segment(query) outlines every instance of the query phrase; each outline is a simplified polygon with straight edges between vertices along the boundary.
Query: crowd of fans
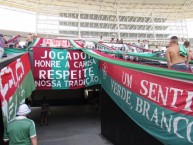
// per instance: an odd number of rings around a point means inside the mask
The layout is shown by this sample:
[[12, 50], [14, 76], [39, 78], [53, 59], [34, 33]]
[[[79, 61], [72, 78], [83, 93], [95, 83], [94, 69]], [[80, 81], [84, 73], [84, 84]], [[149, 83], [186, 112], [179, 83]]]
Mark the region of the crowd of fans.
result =
[[5, 57], [8, 55], [4, 54], [4, 49], [7, 48], [11, 48], [24, 49], [28, 47], [33, 41], [36, 37], [37, 39], [37, 35], [35, 34], [29, 33], [26, 39], [25, 38], [25, 43], [24, 45], [20, 45], [21, 37], [20, 35], [19, 35], [12, 37], [8, 40], [6, 38], [3, 34], [0, 34], [0, 58]]
[[113, 38], [111, 38], [110, 43], [113, 44], [124, 44], [123, 39], [119, 39], [121, 40], [117, 39], [116, 40]]
[[[129, 45], [128, 46], [127, 50], [124, 45], [123, 39], [118, 40], [120, 39], [111, 38], [110, 43], [111, 44], [123, 44], [122, 47], [118, 48], [114, 48], [121, 51], [123, 51], [127, 54], [121, 54], [116, 56], [118, 57], [126, 60], [139, 61], [139, 58], [135, 56], [131, 56], [126, 53], [140, 53], [149, 52], [146, 50], [149, 50], [149, 42], [148, 40], [144, 40], [142, 41], [138, 40], [136, 43], [132, 43]], [[4, 49], [8, 47], [9, 48], [13, 48], [24, 49], [28, 47], [33, 41], [33, 40], [37, 38], [37, 35], [30, 33], [29, 33], [27, 37], [25, 39], [25, 43], [24, 45], [20, 45], [21, 36], [20, 35], [16, 36], [13, 37], [8, 40], [2, 35], [4, 34], [0, 34], [0, 58], [5, 57], [6, 57], [6, 54], [4, 54]], [[185, 61], [188, 61], [193, 58], [192, 50], [190, 47], [190, 43], [189, 41], [185, 41], [183, 45], [184, 45], [188, 54], [188, 58], [186, 57], [185, 56]], [[165, 50], [162, 50], [155, 49], [155, 50], [150, 52], [155, 53], [157, 53], [157, 56], [162, 58], [166, 58], [166, 50], [168, 50], [169, 47], [171, 47], [169, 43], [168, 45], [167, 45]], [[103, 39], [101, 35], [99, 43], [100, 42], [103, 42]], [[48, 44], [47, 44], [48, 46], [50, 45]]]
[[[193, 61], [193, 50], [190, 46], [190, 42], [189, 41], [185, 41], [183, 44], [179, 44], [178, 39], [178, 37], [174, 36], [172, 36], [168, 44], [165, 48], [166, 49], [156, 49], [150, 52], [155, 55], [152, 56], [155, 57], [164, 58], [168, 61], [167, 62], [163, 62], [158, 59], [157, 60], [149, 58], [150, 59], [136, 56], [138, 55], [133, 55], [133, 53], [149, 53], [146, 51], [148, 48], [148, 41], [146, 40], [144, 40], [141, 44], [139, 39], [137, 43], [133, 43], [130, 45], [129, 46], [127, 50], [121, 48], [119, 49], [115, 49], [123, 52], [125, 53], [115, 54], [109, 54], [112, 56], [117, 57], [121, 59], [133, 61], [141, 61], [139, 62], [155, 65], [161, 65], [170, 68], [178, 70], [186, 71], [190, 71], [189, 70], [193, 72], [193, 66], [191, 65], [189, 65], [189, 63], [192, 58]], [[114, 41], [113, 40], [112, 38], [110, 42]]]

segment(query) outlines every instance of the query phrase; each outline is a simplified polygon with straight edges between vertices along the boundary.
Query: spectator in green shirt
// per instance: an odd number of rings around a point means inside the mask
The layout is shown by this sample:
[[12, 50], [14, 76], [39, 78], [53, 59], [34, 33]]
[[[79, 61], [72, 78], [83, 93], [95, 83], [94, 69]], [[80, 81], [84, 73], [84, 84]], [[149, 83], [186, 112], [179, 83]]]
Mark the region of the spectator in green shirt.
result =
[[29, 107], [25, 104], [21, 104], [18, 109], [17, 116], [14, 120], [9, 123], [8, 124], [4, 133], [4, 140], [5, 142], [9, 142], [9, 145], [37, 145], [37, 138], [36, 134], [35, 125], [33, 121], [27, 118], [28, 115], [31, 111]]

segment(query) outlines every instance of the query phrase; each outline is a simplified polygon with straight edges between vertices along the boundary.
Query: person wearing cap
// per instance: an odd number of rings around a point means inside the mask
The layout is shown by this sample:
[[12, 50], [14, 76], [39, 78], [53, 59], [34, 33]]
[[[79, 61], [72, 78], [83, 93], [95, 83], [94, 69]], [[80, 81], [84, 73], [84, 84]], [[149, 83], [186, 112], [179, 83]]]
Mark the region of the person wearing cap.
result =
[[26, 104], [23, 104], [19, 106], [16, 118], [8, 124], [4, 133], [4, 140], [5, 142], [9, 142], [9, 145], [37, 145], [37, 138], [36, 134], [35, 125], [33, 121], [27, 118], [28, 114], [32, 111], [31, 110]]

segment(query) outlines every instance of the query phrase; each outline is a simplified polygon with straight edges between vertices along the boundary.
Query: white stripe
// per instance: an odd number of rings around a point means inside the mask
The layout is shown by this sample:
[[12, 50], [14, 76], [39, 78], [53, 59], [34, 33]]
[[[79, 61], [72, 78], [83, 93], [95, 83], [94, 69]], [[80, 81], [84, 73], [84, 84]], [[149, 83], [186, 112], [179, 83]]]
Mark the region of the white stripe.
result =
[[33, 46], [36, 46], [40, 39], [41, 38], [36, 38], [36, 41], [35, 41]]
[[104, 57], [100, 55], [92, 50], [85, 50], [95, 55], [97, 55], [102, 57]]
[[31, 138], [36, 137], [36, 134], [30, 137]]
[[33, 127], [34, 125], [35, 135], [34, 135], [29, 138], [32, 138], [36, 136], [36, 130], [34, 121], [32, 121]]
[[70, 40], [71, 43], [77, 48], [83, 48], [79, 46], [74, 40]]
[[17, 116], [15, 119], [17, 120], [26, 119], [28, 117], [22, 116]]

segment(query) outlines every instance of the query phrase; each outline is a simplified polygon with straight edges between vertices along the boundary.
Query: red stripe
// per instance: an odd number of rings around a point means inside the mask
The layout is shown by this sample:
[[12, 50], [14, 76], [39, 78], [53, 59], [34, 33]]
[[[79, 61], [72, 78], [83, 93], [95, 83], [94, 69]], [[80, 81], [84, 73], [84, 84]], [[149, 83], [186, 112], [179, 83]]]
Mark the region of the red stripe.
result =
[[[44, 57], [46, 51], [49, 55], [49, 53], [51, 50], [51, 48], [42, 48], [34, 47], [33, 50], [34, 59], [33, 64], [33, 73], [35, 81], [39, 82], [39, 81], [43, 80], [44, 81], [48, 80], [48, 77], [46, 73], [46, 79], [42, 79], [40, 80], [39, 78], [40, 70], [45, 70], [47, 73], [47, 71], [52, 69], [52, 68], [47, 66], [47, 67], [36, 66], [35, 68], [34, 64], [35, 66], [35, 60], [38, 61], [51, 61], [51, 58], [47, 57], [43, 59], [40, 57]], [[50, 89], [53, 87], [49, 86], [50, 87], [46, 86], [40, 86], [36, 88], [39, 89]]]
[[75, 43], [82, 48], [84, 47], [82, 42], [77, 40], [74, 40]]
[[5, 43], [8, 44], [22, 36], [18, 35], [16, 36], [14, 36]]
[[44, 38], [39, 38], [39, 39], [38, 43], [34, 46], [41, 46], [43, 39]]
[[[186, 91], [193, 92], [193, 83], [184, 82], [179, 80], [174, 80], [167, 78], [162, 77], [149, 74], [138, 71], [115, 65], [105, 62], [101, 62], [100, 64], [100, 68], [102, 68], [105, 64], [107, 67], [107, 74], [114, 80], [119, 83], [133, 92], [158, 105], [173, 111], [175, 112], [182, 113], [188, 115], [193, 116], [193, 111], [190, 111], [184, 110], [186, 104], [186, 100], [188, 96], [188, 92]], [[128, 84], [124, 84], [123, 81], [125, 77], [126, 76], [122, 74], [124, 73], [129, 74], [130, 78], [132, 75], [132, 82], [131, 89]], [[165, 105], [160, 97], [159, 102], [158, 100], [159, 88], [161, 92], [162, 90], [165, 97], [165, 93], [166, 94], [168, 95], [167, 100]], [[181, 91], [182, 89], [182, 96], [178, 91], [177, 99], [175, 103], [174, 89], [178, 89]], [[147, 94], [143, 93], [145, 92], [141, 84], [143, 79], [145, 88], [147, 88], [148, 92]], [[152, 93], [151, 98], [149, 97], [150, 91], [149, 92], [151, 86], [155, 92], [150, 92]], [[193, 101], [191, 104], [191, 110], [193, 110]], [[152, 98], [156, 98], [156, 100], [150, 99]], [[173, 107], [172, 105], [173, 101], [174, 103]], [[168, 89], [168, 93], [167, 94], [167, 89]]]
[[127, 62], [129, 62], [122, 59], [112, 56], [108, 54], [106, 54], [97, 50], [92, 50], [99, 55], [110, 59], [122, 61]]

